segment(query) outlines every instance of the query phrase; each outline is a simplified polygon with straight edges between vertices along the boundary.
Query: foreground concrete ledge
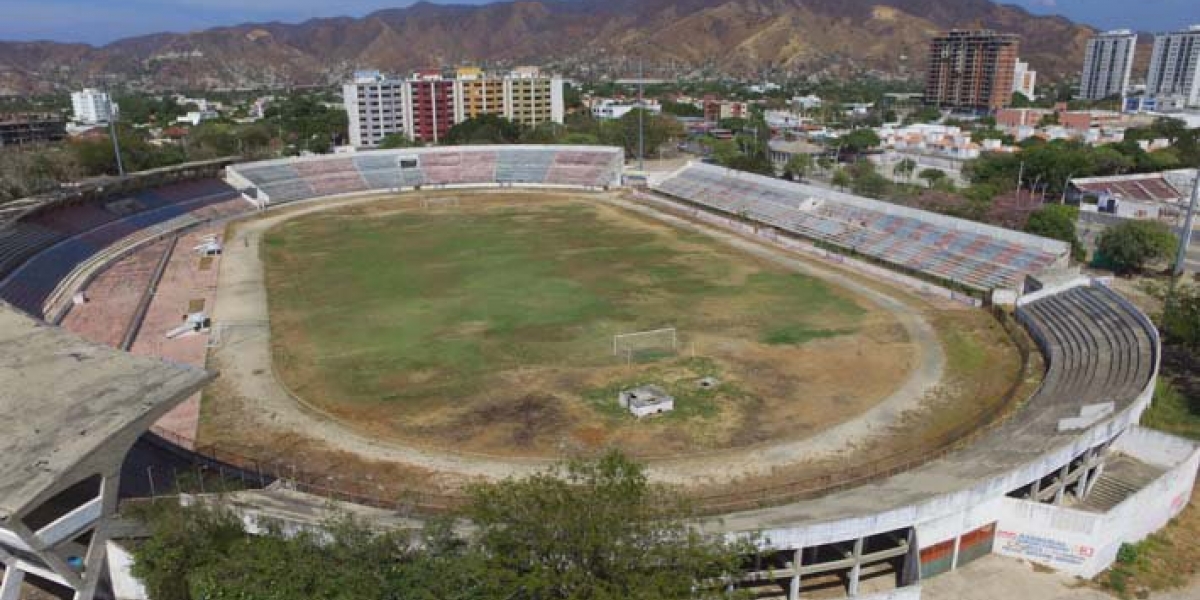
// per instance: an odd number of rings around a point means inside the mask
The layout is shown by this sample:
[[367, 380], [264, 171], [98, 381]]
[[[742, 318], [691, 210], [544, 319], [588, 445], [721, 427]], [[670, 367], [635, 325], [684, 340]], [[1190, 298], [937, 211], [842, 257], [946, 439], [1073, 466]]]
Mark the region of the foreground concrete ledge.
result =
[[193, 367], [138, 357], [83, 340], [62, 330], [34, 320], [6, 304], [0, 302], [0, 413], [4, 416], [0, 427], [0, 524], [17, 517], [86, 477], [118, 469], [129, 447], [152, 423], [214, 378], [215, 374]]

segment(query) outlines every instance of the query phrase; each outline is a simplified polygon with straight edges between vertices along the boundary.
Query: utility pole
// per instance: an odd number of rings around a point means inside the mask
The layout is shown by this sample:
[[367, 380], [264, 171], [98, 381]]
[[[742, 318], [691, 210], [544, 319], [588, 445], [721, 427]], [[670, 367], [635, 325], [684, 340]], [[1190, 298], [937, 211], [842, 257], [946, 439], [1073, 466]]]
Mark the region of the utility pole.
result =
[[1067, 192], [1070, 186], [1070, 182], [1075, 174], [1071, 172], [1064, 181], [1064, 184], [1060, 201], [1060, 205], [1061, 204], [1065, 205]]
[[1200, 200], [1200, 169], [1197, 169], [1197, 175], [1193, 183], [1190, 205], [1180, 237], [1180, 244], [1174, 268], [1172, 273], [1175, 278], [1182, 276], [1184, 272], [1185, 263], [1195, 223], [1196, 214]]
[[644, 124], [645, 107], [644, 100], [644, 85], [645, 81], [644, 70], [644, 57], [640, 57], [639, 62], [638, 99], [639, 144], [639, 171], [645, 172], [644, 161], [645, 147]]
[[106, 85], [104, 93], [108, 111], [109, 130], [111, 140], [113, 147], [116, 164], [118, 171], [118, 175], [123, 177], [125, 174], [116, 127], [116, 115], [114, 110], [111, 96]]

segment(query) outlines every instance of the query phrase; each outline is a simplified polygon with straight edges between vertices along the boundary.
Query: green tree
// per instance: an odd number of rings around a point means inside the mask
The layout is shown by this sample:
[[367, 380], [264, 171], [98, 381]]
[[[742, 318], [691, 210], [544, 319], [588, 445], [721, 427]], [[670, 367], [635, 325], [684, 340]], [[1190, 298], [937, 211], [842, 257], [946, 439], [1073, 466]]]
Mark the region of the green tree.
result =
[[1077, 261], [1083, 261], [1086, 257], [1086, 252], [1078, 237], [1076, 224], [1078, 217], [1078, 208], [1066, 205], [1051, 204], [1043, 207], [1031, 215], [1026, 226], [1026, 232], [1066, 242], [1071, 244], [1073, 258]]
[[170, 96], [154, 96], [137, 93], [114, 95], [113, 102], [119, 106], [119, 121], [134, 124], [152, 124], [162, 127], [175, 122], [177, 118], [186, 114], [188, 108], [181, 106]]
[[905, 178], [906, 180], [911, 178], [918, 166], [915, 160], [906, 157], [897, 163], [893, 170], [895, 174], [899, 175]]
[[[1170, 341], [1183, 346], [1193, 352], [1200, 352], [1200, 286], [1192, 285], [1179, 285], [1174, 291], [1169, 300], [1164, 302], [1164, 309], [1161, 321], [1161, 329]], [[1195, 402], [1200, 405], [1200, 398]]]
[[925, 106], [915, 111], [908, 116], [907, 123], [933, 123], [939, 121], [942, 117], [941, 112], [937, 107]]
[[788, 179], [802, 179], [810, 172], [813, 167], [813, 161], [812, 156], [805, 154], [794, 154], [789, 158], [784, 167], [784, 177]]
[[634, 599], [659, 600], [722, 596], [723, 590], [711, 583], [738, 570], [738, 548], [700, 535], [682, 519], [689, 511], [676, 495], [650, 485], [642, 468], [614, 451], [593, 462], [572, 461], [563, 471], [538, 474], [521, 481], [509, 481], [473, 488], [466, 516], [478, 530], [477, 543], [499, 588], [514, 591], [515, 597], [544, 600], [561, 599]]
[[833, 173], [830, 183], [840, 190], [844, 190], [852, 184], [852, 178], [846, 169], [840, 168]]
[[639, 149], [639, 113], [643, 118], [645, 137], [645, 152], [647, 157], [657, 157], [661, 147], [672, 141], [680, 138], [683, 134], [682, 126], [674, 118], [655, 114], [642, 109], [634, 109], [618, 120], [600, 123], [600, 138], [602, 143], [623, 147], [627, 156], [636, 157]]
[[825, 172], [827, 172], [836, 165], [835, 159], [827, 155], [822, 155], [817, 158], [816, 164], [818, 168]]
[[537, 126], [523, 128], [519, 141], [523, 144], [553, 144], [566, 135], [567, 131], [566, 126], [550, 121], [546, 121], [535, 125]]
[[946, 173], [936, 168], [927, 168], [920, 171], [918, 175], [919, 178], [926, 181], [931, 189], [936, 185], [947, 177]]
[[379, 144], [379, 149], [394, 149], [414, 147], [421, 145], [417, 142], [409, 139], [408, 136], [402, 133], [391, 133], [383, 137]]
[[746, 118], [740, 117], [729, 117], [718, 120], [718, 128], [739, 132], [746, 128], [749, 122]]
[[886, 178], [878, 173], [873, 163], [864, 159], [856, 162], [847, 169], [851, 179], [851, 188], [854, 193], [873, 198], [883, 198], [889, 191], [892, 185]]
[[662, 109], [664, 113], [683, 117], [704, 117], [703, 109], [691, 103], [682, 103], [669, 100], [664, 100], [662, 103]]
[[868, 128], [861, 128], [853, 131], [839, 138], [839, 142], [844, 150], [856, 154], [862, 154], [868, 150], [879, 146], [881, 141], [877, 134], [872, 130]]
[[[133, 172], [177, 164], [184, 162], [186, 157], [182, 149], [174, 146], [151, 146], [142, 132], [125, 126], [118, 126], [118, 138], [121, 151], [122, 165], [126, 172]], [[117, 174], [117, 165], [111, 140], [107, 134], [71, 142], [70, 146], [85, 174], [94, 176], [108, 174], [113, 175]]]
[[1052, 126], [1060, 125], [1060, 116], [1058, 112], [1049, 112], [1042, 116], [1037, 125], [1038, 128], [1042, 128]]
[[465, 120], [453, 126], [440, 141], [447, 145], [488, 144], [511, 144], [519, 142], [523, 131], [521, 125], [496, 114], [483, 114]]
[[1097, 242], [1097, 250], [1102, 262], [1120, 274], [1124, 274], [1142, 271], [1147, 265], [1170, 257], [1177, 243], [1176, 237], [1166, 225], [1155, 221], [1129, 220], [1103, 231]]
[[[689, 522], [694, 516], [687, 505], [673, 490], [649, 484], [642, 467], [613, 452], [593, 461], [577, 461], [525, 479], [478, 485], [470, 489], [468, 503], [460, 515], [428, 523], [419, 539], [402, 532], [374, 532], [364, 524], [344, 517], [322, 525], [322, 532], [287, 535], [269, 525], [259, 536], [246, 533], [238, 516], [219, 508], [162, 503], [133, 509], [148, 525], [150, 536], [135, 548], [133, 573], [144, 582], [151, 597], [161, 600], [292, 600], [298, 598], [329, 600], [391, 599], [400, 600], [682, 600], [727, 598], [723, 585], [741, 571], [740, 557], [753, 550], [748, 543], [701, 535]], [[458, 516], [471, 522], [470, 532], [454, 528]]]
[[330, 107], [327, 99], [320, 94], [297, 94], [279, 99], [267, 108], [264, 115], [265, 124], [271, 126], [287, 146], [288, 153], [295, 154], [303, 151], [320, 152], [326, 150], [335, 142], [341, 142], [348, 139], [348, 118], [345, 110]]

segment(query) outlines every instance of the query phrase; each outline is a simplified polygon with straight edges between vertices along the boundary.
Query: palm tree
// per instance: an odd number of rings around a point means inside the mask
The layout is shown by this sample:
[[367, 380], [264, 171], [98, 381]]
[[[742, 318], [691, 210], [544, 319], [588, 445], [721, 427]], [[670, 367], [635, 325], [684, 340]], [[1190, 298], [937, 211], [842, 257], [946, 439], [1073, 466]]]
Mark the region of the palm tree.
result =
[[906, 180], [910, 180], [917, 167], [917, 163], [911, 158], [906, 158], [897, 163], [893, 170], [894, 173], [903, 176]]

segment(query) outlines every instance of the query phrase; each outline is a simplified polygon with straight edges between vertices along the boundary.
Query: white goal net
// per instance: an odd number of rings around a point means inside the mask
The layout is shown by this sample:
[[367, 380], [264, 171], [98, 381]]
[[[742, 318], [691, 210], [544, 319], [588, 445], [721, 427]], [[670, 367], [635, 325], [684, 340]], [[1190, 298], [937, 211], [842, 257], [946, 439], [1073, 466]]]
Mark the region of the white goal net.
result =
[[460, 206], [460, 200], [458, 196], [442, 197], [434, 196], [436, 197], [423, 197], [422, 202], [423, 208], [427, 210], [437, 208], [456, 208]]
[[631, 361], [640, 356], [652, 356], [662, 354], [675, 354], [678, 350], [678, 336], [675, 328], [665, 328], [654, 330], [618, 334], [613, 336], [613, 355]]

